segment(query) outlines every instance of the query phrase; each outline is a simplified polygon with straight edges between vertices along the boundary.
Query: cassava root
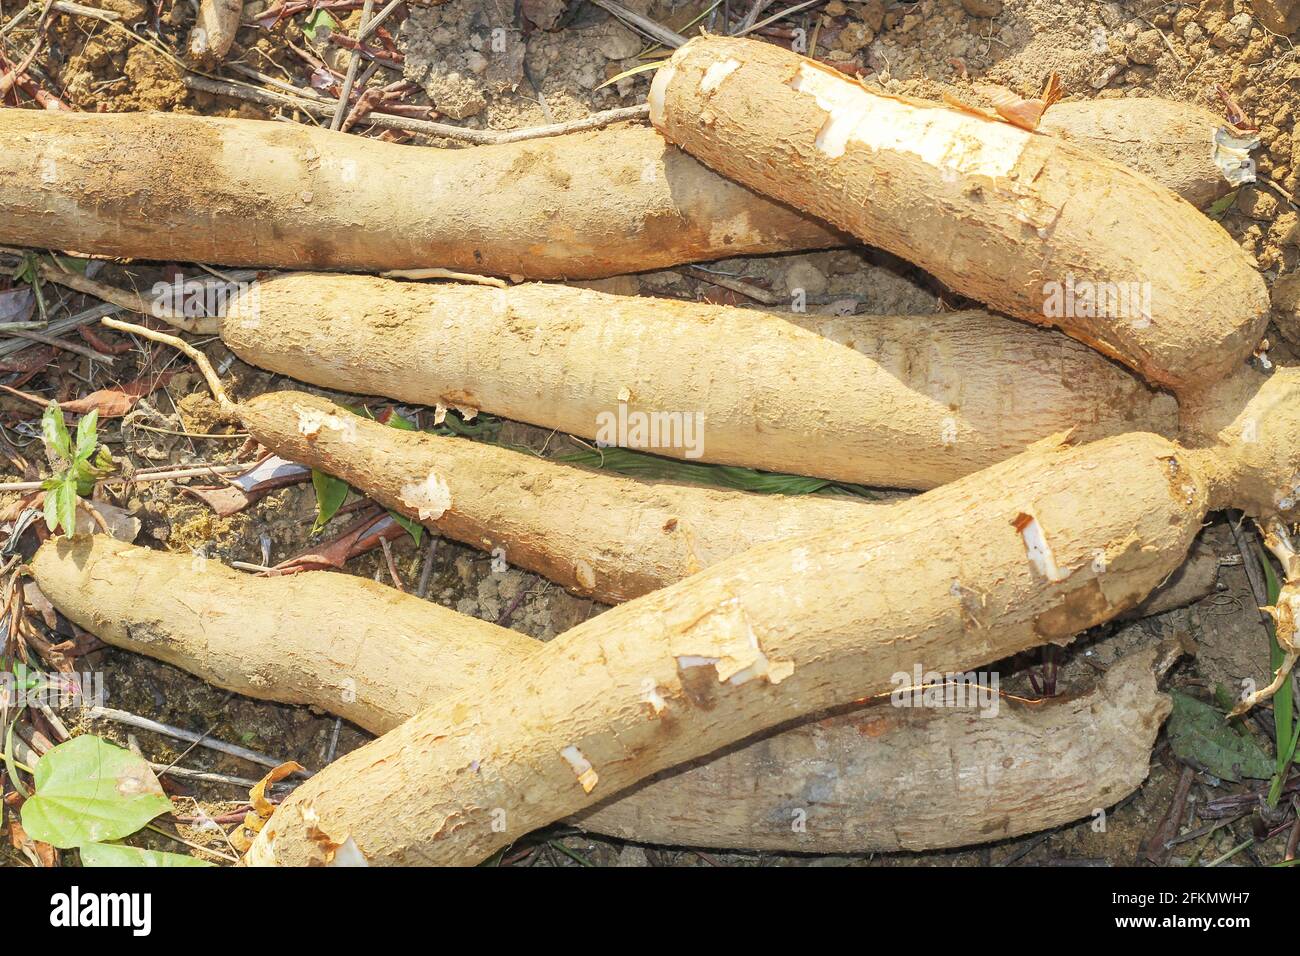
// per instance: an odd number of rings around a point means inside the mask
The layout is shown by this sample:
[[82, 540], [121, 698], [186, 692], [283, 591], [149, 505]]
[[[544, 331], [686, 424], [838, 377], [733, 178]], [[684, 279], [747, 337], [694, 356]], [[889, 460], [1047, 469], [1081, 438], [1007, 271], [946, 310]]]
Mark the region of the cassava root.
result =
[[863, 513], [878, 502], [848, 497], [766, 495], [668, 482], [650, 482], [550, 461], [525, 453], [462, 439], [394, 429], [356, 415], [325, 399], [297, 392], [274, 392], [257, 397], [237, 408], [241, 423], [258, 442], [285, 458], [311, 465], [365, 490], [368, 496], [444, 535], [505, 558], [506, 562], [541, 574], [572, 591], [612, 604], [645, 594], [763, 541], [803, 536]]
[[[289, 273], [263, 280], [231, 303], [220, 328], [223, 341], [246, 362], [323, 387], [429, 405], [465, 406], [581, 436], [629, 444], [635, 422], [645, 422], [645, 449], [667, 455], [880, 486], [921, 489], [941, 484], [1016, 454], [1033, 442], [1068, 429], [1080, 441], [1136, 430], [1173, 434], [1177, 427], [1176, 405], [1114, 364], [1067, 337], [978, 311], [909, 317], [777, 315], [752, 310], [535, 284], [496, 289], [470, 285], [413, 283], [359, 276]], [[664, 421], [658, 441], [647, 426]]]
[[[763, 541], [799, 537], [857, 516], [883, 502], [843, 497], [763, 495], [663, 481], [648, 481], [577, 467], [478, 442], [392, 428], [358, 416], [326, 399], [294, 391], [260, 395], [239, 407], [240, 421], [252, 437], [275, 454], [339, 477], [382, 504], [442, 534], [540, 574], [574, 592], [615, 604], [662, 587]], [[1150, 615], [1197, 599], [1213, 587], [1218, 564], [1208, 552], [1182, 566], [1176, 587], [1159, 589], [1134, 612]]]
[[[718, 176], [644, 127], [563, 135], [550, 140], [452, 150], [389, 145], [345, 134], [280, 123], [166, 114], [71, 114], [0, 110], [0, 151], [13, 160], [0, 169], [0, 243], [74, 250], [100, 255], [258, 266], [379, 271], [428, 267], [539, 279], [594, 278], [724, 257], [826, 248], [851, 241], [842, 232]], [[1212, 164], [1189, 164], [1181, 143], [1198, 129], [1208, 145], [1213, 118], [1181, 104], [1147, 100], [1156, 112], [1144, 115], [1142, 156], [1157, 178], [1196, 201], [1222, 188], [1222, 178]], [[1086, 138], [1087, 146], [1122, 161], [1134, 154], [1134, 132], [1120, 118], [1130, 101], [1108, 102], [1109, 115], [1099, 121], [1089, 104], [1060, 103], [1047, 114], [1054, 134]], [[205, 0], [192, 43], [202, 43], [218, 58], [239, 24], [229, 0]], [[436, 202], [425, 208], [411, 200], [432, 194]]]
[[[1083, 695], [1024, 705], [1005, 699], [973, 720], [974, 690], [959, 710], [892, 707], [884, 700], [804, 721], [691, 766], [670, 770], [579, 815], [573, 822], [591, 831], [643, 842], [804, 852], [864, 852], [961, 846], [1009, 837], [1070, 822], [1129, 793], [1146, 777], [1150, 746], [1170, 705], [1155, 689], [1150, 649], [1118, 662], [1098, 687]], [[417, 710], [462, 689], [472, 689], [502, 662], [535, 654], [544, 644], [356, 577], [323, 573], [264, 579], [236, 574], [215, 562], [156, 552], [97, 537], [49, 542], [38, 551], [31, 568], [44, 594], [68, 617], [113, 645], [165, 660], [221, 687], [264, 699], [308, 704], [348, 718], [373, 734], [386, 732]], [[806, 826], [791, 826], [800, 813]]]
[[[669, 139], [718, 172], [807, 212], [922, 267], [953, 288], [1015, 318], [1054, 326], [1139, 371], [1148, 381], [1184, 395], [1237, 369], [1260, 344], [1269, 309], [1266, 288], [1253, 263], [1220, 227], [1158, 183], [1135, 171], [1056, 138], [934, 103], [908, 101], [870, 89], [821, 64], [767, 43], [703, 36], [683, 45], [656, 74], [649, 97], [651, 122]], [[1117, 294], [1098, 308], [1081, 308], [1068, 297], [1075, 283], [1096, 284]]]
[[794, 249], [827, 248], [847, 241], [835, 231], [718, 176], [670, 145], [650, 128], [632, 127], [505, 145], [446, 150], [396, 145], [294, 124], [162, 114], [68, 114], [73, 120], [59, 124], [40, 111], [0, 110], [0, 151], [14, 160], [0, 168], [0, 244], [75, 249], [92, 254], [241, 265], [376, 271], [437, 267], [472, 273], [551, 279], [591, 278], [666, 267], [679, 263]]

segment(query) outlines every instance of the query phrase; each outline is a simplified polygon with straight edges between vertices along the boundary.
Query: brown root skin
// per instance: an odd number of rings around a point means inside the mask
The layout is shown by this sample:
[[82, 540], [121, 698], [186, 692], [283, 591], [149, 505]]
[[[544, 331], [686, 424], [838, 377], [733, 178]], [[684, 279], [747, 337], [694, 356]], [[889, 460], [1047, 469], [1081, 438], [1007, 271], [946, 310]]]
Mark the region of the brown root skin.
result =
[[203, 63], [210, 65], [223, 61], [234, 43], [238, 30], [243, 8], [243, 0], [200, 0], [196, 22], [189, 39], [189, 54]]
[[[928, 270], [953, 289], [1017, 318], [1053, 326], [1138, 370], [1148, 381], [1180, 394], [1200, 382], [1218, 380], [1241, 365], [1261, 341], [1269, 306], [1266, 288], [1253, 263], [1220, 227], [1171, 192], [1142, 174], [1056, 138], [934, 104], [905, 101], [869, 90], [829, 68], [775, 46], [743, 39], [702, 37], [683, 45], [655, 76], [650, 95], [650, 120], [665, 136], [717, 171], [764, 193], [792, 204]], [[1067, 283], [1080, 291], [1090, 283], [1139, 294], [1096, 318], [1064, 299]], [[1149, 319], [1142, 298], [1143, 284], [1150, 290]]]
[[[1000, 839], [1072, 821], [1131, 792], [1146, 775], [1149, 751], [1169, 702], [1156, 691], [1149, 650], [1116, 663], [1099, 687], [1081, 696], [1025, 706], [1001, 699], [996, 716], [966, 708], [894, 707], [885, 699], [832, 716], [811, 718], [688, 767], [672, 769], [585, 812], [573, 822], [588, 830], [643, 842], [807, 852], [861, 852], [950, 847]], [[161, 658], [221, 687], [260, 698], [309, 704], [346, 717], [371, 732], [384, 733], [429, 703], [481, 685], [491, 669], [540, 651], [544, 645], [509, 630], [472, 619], [353, 576], [319, 573], [267, 579], [238, 574], [217, 563], [141, 549], [100, 536], [49, 541], [36, 553], [31, 569], [43, 592], [65, 615], [117, 647]], [[806, 815], [806, 829], [792, 827], [796, 810]]]
[[356, 415], [324, 399], [297, 391], [263, 394], [238, 408], [242, 424], [258, 442], [282, 456], [323, 470], [365, 490], [370, 497], [444, 535], [501, 556], [506, 562], [542, 574], [572, 591], [612, 604], [645, 594], [764, 541], [803, 536], [856, 517], [878, 503], [854, 498], [764, 495], [666, 482], [650, 482], [584, 469], [469, 440], [398, 430]]
[[892, 674], [913, 668], [967, 671], [1046, 641], [1061, 641], [1129, 609], [1177, 568], [1203, 521], [1207, 503], [1205, 483], [1177, 446], [1152, 434], [1132, 433], [1075, 448], [1044, 445], [932, 492], [874, 510], [867, 518], [802, 539], [761, 545], [685, 580], [592, 618], [525, 661], [497, 669], [486, 686], [445, 699], [312, 777], [278, 808], [246, 857], [250, 863], [298, 865], [320, 858], [322, 833], [353, 844], [370, 864], [474, 863], [525, 832], [588, 807], [638, 781], [798, 717], [890, 691]]
[[[1003, 699], [996, 717], [980, 717], [970, 709], [946, 712], [892, 707], [887, 700], [824, 719], [808, 721], [692, 765], [666, 771], [574, 818], [573, 823], [595, 832], [637, 841], [792, 852], [832, 853], [914, 851], [974, 845], [1048, 829], [1108, 807], [1138, 787], [1147, 776], [1152, 745], [1171, 704], [1157, 689], [1152, 667], [1155, 650], [1149, 648], [1118, 661], [1093, 691], [1031, 706]], [[800, 818], [806, 825], [805, 832], [791, 832]]]
[[[394, 429], [360, 417], [323, 398], [295, 391], [262, 395], [239, 407], [242, 424], [261, 445], [282, 456], [339, 477], [383, 504], [444, 535], [491, 553], [499, 548], [505, 560], [543, 575], [571, 590], [613, 605], [664, 586], [763, 541], [806, 535], [859, 516], [882, 501], [805, 496], [762, 495], [676, 483], [648, 481], [588, 470], [477, 442]], [[1173, 577], [1125, 616], [1148, 616], [1193, 603], [1213, 590], [1219, 565], [1213, 551], [1198, 547]], [[446, 486], [448, 506], [440, 518], [423, 519], [402, 488], [428, 482], [431, 474]]]
[[697, 451], [708, 461], [880, 486], [927, 489], [1005, 459], [1047, 436], [1068, 431], [1080, 442], [1138, 429], [1169, 433], [1177, 426], [1174, 400], [1150, 390], [1123, 369], [1065, 337], [979, 311], [908, 317], [778, 315], [752, 310], [533, 284], [497, 289], [471, 285], [411, 283], [357, 276], [288, 273], [269, 278], [229, 306], [221, 337], [244, 361], [323, 387], [423, 404], [461, 405], [598, 440], [602, 420], [613, 424], [623, 410], [634, 416], [669, 412], [703, 424], [699, 443], [662, 444], [646, 449], [679, 458]]
[[549, 279], [595, 278], [717, 258], [844, 245], [846, 236], [718, 176], [641, 126], [494, 146], [448, 149], [396, 145], [296, 124], [153, 113], [113, 115], [0, 110], [0, 153], [13, 159], [0, 168], [0, 244], [73, 249], [98, 255], [170, 259], [237, 265], [377, 271], [438, 266], [463, 272]]

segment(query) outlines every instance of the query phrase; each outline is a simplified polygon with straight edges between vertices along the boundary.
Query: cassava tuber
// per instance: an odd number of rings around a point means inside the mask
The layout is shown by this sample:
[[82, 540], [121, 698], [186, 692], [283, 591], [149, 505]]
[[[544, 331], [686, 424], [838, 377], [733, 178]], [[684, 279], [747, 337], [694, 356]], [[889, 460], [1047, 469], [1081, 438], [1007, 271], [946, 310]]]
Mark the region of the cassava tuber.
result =
[[[861, 852], [958, 846], [1000, 839], [1068, 822], [1118, 800], [1146, 777], [1149, 750], [1169, 703], [1156, 689], [1148, 650], [1115, 664], [1098, 687], [1083, 695], [1028, 705], [1000, 699], [996, 710], [975, 710], [974, 690], [959, 709], [893, 707], [881, 700], [831, 716], [805, 720], [690, 767], [674, 768], [585, 812], [573, 821], [588, 830], [645, 842], [806, 852]], [[224, 688], [265, 699], [309, 704], [342, 716], [375, 733], [385, 732], [422, 707], [463, 689], [472, 689], [502, 662], [536, 653], [545, 646], [520, 634], [472, 619], [357, 577], [322, 573], [276, 578], [252, 578], [208, 562], [141, 549], [96, 536], [48, 542], [34, 557], [31, 568], [44, 594], [70, 618], [115, 646], [166, 660]]]
[[834, 230], [718, 176], [665, 142], [653, 129], [635, 127], [503, 145], [444, 150], [396, 145], [296, 124], [162, 114], [69, 113], [70, 122], [58, 123], [41, 111], [0, 110], [0, 152], [11, 159], [0, 167], [0, 244], [79, 249], [83, 253], [243, 265], [378, 271], [439, 266], [474, 273], [552, 279], [608, 276], [722, 257], [840, 245], [847, 240]]
[[722, 174], [799, 208], [926, 269], [952, 288], [1016, 318], [1053, 326], [1136, 369], [1149, 381], [1183, 394], [1235, 371], [1258, 347], [1267, 320], [1268, 294], [1254, 264], [1223, 229], [1152, 179], [1061, 139], [939, 104], [905, 100], [867, 88], [829, 67], [772, 45], [736, 38], [701, 37], [682, 45], [656, 74], [649, 97], [651, 122], [670, 140]]
[[1039, 448], [915, 498], [872, 510], [871, 517], [806, 537], [761, 546], [580, 625], [521, 664], [498, 667], [483, 687], [445, 699], [320, 772], [282, 803], [246, 857], [254, 864], [307, 864], [350, 842], [370, 864], [474, 863], [521, 834], [585, 808], [645, 778], [801, 716], [890, 691], [890, 675], [916, 665], [963, 672], [1049, 640], [1062, 641], [1133, 606], [1179, 565], [1217, 490], [1199, 475], [1195, 456], [1156, 436], [1134, 433], [1075, 448]]
[[[880, 502], [844, 497], [764, 495], [664, 481], [649, 481], [576, 467], [479, 442], [390, 428], [360, 417], [323, 398], [295, 392], [267, 393], [239, 406], [240, 421], [254, 439], [277, 454], [341, 478], [384, 505], [440, 533], [545, 576], [572, 591], [615, 604], [673, 582], [762, 541], [804, 535], [855, 516]], [[1192, 602], [1213, 588], [1218, 562], [1206, 551], [1139, 607], [1136, 613], [1153, 614]]]
[[221, 325], [222, 338], [244, 361], [318, 386], [430, 405], [465, 406], [585, 437], [644, 447], [661, 454], [880, 486], [927, 489], [1006, 458], [1047, 436], [1070, 429], [1079, 441], [1138, 429], [1170, 434], [1176, 429], [1176, 403], [1067, 337], [981, 312], [901, 317], [778, 315], [751, 310], [537, 284], [498, 289], [472, 285], [410, 283], [359, 276], [287, 273], [262, 281], [232, 302]]
[[365, 490], [368, 496], [447, 536], [501, 556], [506, 562], [541, 574], [571, 590], [608, 603], [619, 603], [680, 579], [762, 541], [806, 535], [848, 519], [879, 503], [851, 497], [765, 495], [668, 482], [650, 482], [550, 461], [529, 454], [462, 439], [394, 429], [356, 415], [324, 399], [295, 391], [261, 395], [238, 407], [242, 424], [257, 441], [284, 457], [311, 465]]
[[1233, 188], [1213, 159], [1213, 144], [1216, 131], [1227, 124], [1225, 120], [1198, 106], [1152, 97], [1127, 97], [1058, 103], [1044, 113], [1038, 129], [1135, 170], [1164, 185], [1198, 208], [1204, 209]]

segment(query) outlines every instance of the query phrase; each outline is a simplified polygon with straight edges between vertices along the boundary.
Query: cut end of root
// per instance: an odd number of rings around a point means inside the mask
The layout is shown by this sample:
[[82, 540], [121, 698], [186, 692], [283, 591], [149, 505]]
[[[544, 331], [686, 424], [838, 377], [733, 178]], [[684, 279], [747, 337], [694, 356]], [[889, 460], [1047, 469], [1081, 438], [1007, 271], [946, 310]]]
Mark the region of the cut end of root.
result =
[[649, 115], [650, 121], [656, 128], [661, 127], [664, 119], [666, 92], [676, 73], [674, 66], [671, 62], [661, 67], [655, 74], [648, 96]]

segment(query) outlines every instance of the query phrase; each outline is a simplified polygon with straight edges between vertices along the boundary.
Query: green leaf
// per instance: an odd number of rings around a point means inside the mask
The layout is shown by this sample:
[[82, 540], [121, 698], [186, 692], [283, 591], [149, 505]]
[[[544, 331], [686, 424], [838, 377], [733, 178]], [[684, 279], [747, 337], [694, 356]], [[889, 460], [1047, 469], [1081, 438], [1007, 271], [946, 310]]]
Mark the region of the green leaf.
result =
[[75, 534], [78, 497], [78, 483], [76, 477], [68, 473], [64, 478], [64, 482], [59, 494], [58, 503], [58, 520], [64, 534], [70, 537]]
[[68, 461], [73, 458], [70, 439], [61, 407], [56, 402], [51, 401], [44, 411], [41, 421], [42, 438], [48, 452]]
[[414, 422], [398, 414], [390, 409], [386, 424], [399, 430], [410, 431], [416, 431], [417, 429]]
[[1237, 200], [1240, 189], [1235, 189], [1214, 202], [1208, 209], [1206, 213], [1209, 217], [1217, 221], [1222, 219]]
[[81, 417], [76, 432], [76, 446], [72, 457], [77, 461], [83, 462], [88, 460], [98, 444], [97, 433], [98, 409], [93, 409], [87, 414]]
[[417, 546], [420, 544], [425, 529], [422, 525], [415, 521], [390, 509], [388, 513], [411, 537]]
[[317, 501], [317, 517], [311, 533], [316, 534], [331, 520], [346, 499], [350, 489], [347, 483], [317, 469], [312, 469], [312, 482]]
[[87, 271], [91, 261], [90, 259], [56, 255], [57, 254], [51, 254], [50, 258], [61, 267], [67, 271], [78, 273], [84, 276]]
[[135, 754], [92, 735], [83, 734], [53, 748], [41, 757], [35, 768], [35, 794], [21, 806], [21, 823], [31, 838], [65, 849], [124, 837], [136, 832], [156, 816], [173, 809], [148, 763]]
[[43, 680], [43, 675], [38, 671], [33, 671], [20, 661], [15, 661], [12, 666], [12, 671], [16, 679], [17, 688], [25, 692], [29, 692], [37, 688]]
[[209, 867], [215, 864], [187, 855], [139, 848], [119, 844], [103, 843], [89, 843], [80, 847], [80, 856], [83, 867]]
[[44, 518], [48, 529], [52, 534], [57, 532], [59, 524], [59, 500], [65, 487], [61, 480], [52, 479], [53, 483], [46, 493], [44, 501]]
[[325, 10], [318, 10], [307, 18], [302, 27], [302, 32], [308, 39], [315, 40], [317, 32], [322, 29], [336, 30], [339, 26], [339, 22]]
[[1238, 734], [1225, 719], [1225, 714], [1213, 706], [1174, 689], [1171, 693], [1173, 705], [1168, 725], [1168, 735], [1172, 751], [1185, 763], [1230, 781], [1238, 782], [1243, 778], [1266, 779], [1274, 773], [1273, 761], [1254, 739]]
[[712, 485], [754, 492], [800, 495], [824, 491], [836, 491], [869, 498], [879, 497], [874, 491], [861, 485], [843, 484], [819, 478], [759, 471], [754, 469], [683, 461], [620, 447], [610, 447], [558, 456], [555, 460], [647, 479], [669, 480]]

